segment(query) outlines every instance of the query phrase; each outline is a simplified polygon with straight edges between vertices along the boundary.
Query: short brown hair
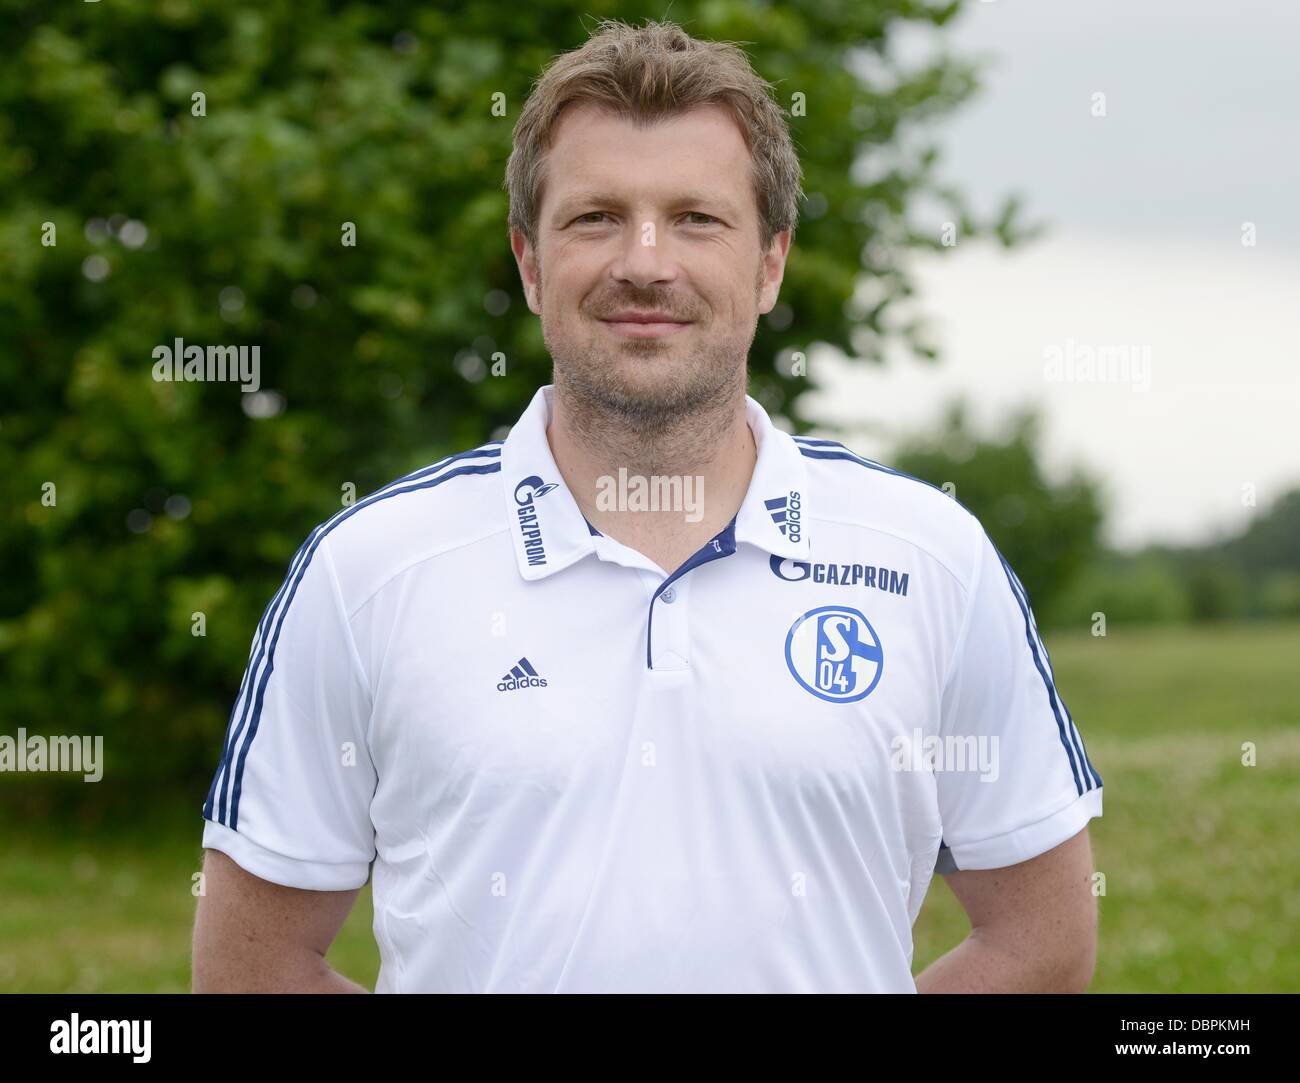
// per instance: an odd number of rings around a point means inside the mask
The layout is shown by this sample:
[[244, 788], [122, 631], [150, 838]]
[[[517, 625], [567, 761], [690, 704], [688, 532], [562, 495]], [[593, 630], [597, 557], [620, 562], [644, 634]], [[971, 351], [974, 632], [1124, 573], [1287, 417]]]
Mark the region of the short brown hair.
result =
[[581, 100], [610, 110], [642, 126], [701, 105], [716, 104], [730, 109], [750, 150], [762, 248], [765, 252], [777, 233], [796, 226], [802, 171], [786, 125], [786, 114], [773, 95], [771, 85], [756, 75], [743, 51], [734, 43], [697, 40], [673, 23], [649, 21], [639, 29], [616, 20], [604, 20], [585, 44], [556, 58], [533, 87], [513, 131], [513, 148], [506, 167], [505, 186], [509, 193], [509, 228], [519, 230], [534, 245], [552, 130], [562, 109]]

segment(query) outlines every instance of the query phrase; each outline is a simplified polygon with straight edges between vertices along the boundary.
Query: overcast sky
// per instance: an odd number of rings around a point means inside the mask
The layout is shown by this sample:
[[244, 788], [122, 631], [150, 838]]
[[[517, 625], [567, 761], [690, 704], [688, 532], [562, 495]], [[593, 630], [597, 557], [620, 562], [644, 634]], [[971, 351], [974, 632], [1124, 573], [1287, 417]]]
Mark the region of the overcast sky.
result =
[[[887, 457], [895, 434], [931, 425], [952, 395], [967, 394], [979, 421], [990, 427], [1020, 403], [1042, 407], [1048, 467], [1082, 464], [1106, 482], [1110, 542], [1203, 541], [1240, 526], [1252, 511], [1243, 502], [1244, 487], [1253, 485], [1260, 507], [1300, 481], [1300, 64], [1300, 3], [1098, 0], [976, 2], [938, 38], [953, 53], [988, 57], [983, 91], [940, 129], [945, 178], [959, 186], [983, 215], [1014, 191], [1025, 196], [1027, 217], [1049, 223], [1048, 235], [1011, 252], [975, 241], [915, 264], [923, 311], [932, 317], [945, 358], [937, 368], [899, 355], [884, 369], [815, 355], [812, 375], [827, 391], [808, 400], [811, 415], [856, 427], [846, 444], [873, 458]], [[1049, 357], [1083, 359], [1087, 349], [1113, 349], [1114, 367], [1090, 380], [1046, 378]], [[909, 34], [906, 55], [920, 56], [935, 40]], [[1105, 93], [1105, 117], [1092, 116], [1094, 92]], [[1255, 223], [1256, 245], [1242, 245], [1243, 223]]]

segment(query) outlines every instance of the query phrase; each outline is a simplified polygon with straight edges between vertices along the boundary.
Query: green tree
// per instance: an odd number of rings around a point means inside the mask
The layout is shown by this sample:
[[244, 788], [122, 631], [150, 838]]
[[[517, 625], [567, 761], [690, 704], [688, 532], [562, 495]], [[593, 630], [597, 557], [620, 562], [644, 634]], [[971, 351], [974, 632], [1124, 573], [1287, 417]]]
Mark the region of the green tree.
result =
[[1243, 570], [1257, 574], [1270, 571], [1287, 572], [1300, 572], [1300, 489], [1292, 489], [1255, 515], [1240, 534], [1214, 547], [1222, 556]]
[[943, 488], [976, 516], [1024, 584], [1040, 626], [1065, 620], [1058, 604], [1063, 593], [1098, 554], [1102, 513], [1098, 483], [1078, 470], [1059, 482], [1048, 479], [1040, 467], [1039, 422], [1034, 413], [1022, 412], [1012, 419], [1008, 435], [1001, 439], [982, 437], [972, 429], [964, 403], [951, 404], [936, 432], [906, 440], [890, 462], [896, 468]]
[[[662, 17], [664, 4], [547, 0], [505, 11], [499, 4], [245, 0], [130, 0], [52, 5], [0, 0], [6, 39], [0, 74], [0, 238], [7, 263], [0, 281], [0, 467], [9, 514], [0, 533], [0, 653], [3, 725], [105, 733], [115, 779], [207, 781], [258, 617], [308, 530], [338, 510], [345, 485], [362, 495], [420, 465], [501, 434], [550, 371], [537, 320], [526, 309], [506, 239], [503, 176], [512, 126], [532, 81], [555, 53], [579, 45], [600, 17]], [[976, 85], [973, 66], [947, 56], [910, 70], [896, 60], [896, 30], [945, 25], [959, 3], [715, 0], [671, 5], [669, 15], [699, 37], [741, 40], [791, 116], [808, 194], [779, 308], [761, 322], [752, 356], [753, 394], [803, 429], [797, 402], [808, 381], [777, 372], [777, 355], [824, 342], [873, 360], [898, 337], [924, 351], [923, 328], [888, 329], [896, 302], [914, 291], [905, 260], [910, 249], [939, 249], [943, 222], [955, 222], [962, 238], [1019, 236], [1014, 201], [983, 223], [935, 179], [936, 151], [926, 126], [964, 101]], [[263, 392], [245, 396], [232, 383], [164, 383], [151, 378], [154, 348], [175, 340], [260, 348]], [[860, 275], [881, 283], [880, 299], [863, 312], [848, 307]], [[488, 375], [494, 356], [506, 359], [505, 375]], [[868, 60], [869, 75], [853, 74], [849, 60]]]
[[1053, 616], [1056, 621], [1078, 628], [1092, 621], [1096, 613], [1103, 613], [1108, 626], [1185, 622], [1192, 617], [1192, 598], [1187, 582], [1167, 559], [1148, 553], [1133, 556], [1119, 553], [1104, 553], [1066, 588], [1054, 607]]
[[1151, 545], [1140, 554], [1144, 560], [1164, 564], [1181, 583], [1187, 598], [1192, 620], [1213, 620], [1294, 615], [1297, 610], [1296, 592], [1300, 577], [1300, 490], [1290, 490], [1256, 514], [1239, 532], [1226, 538], [1194, 546]]

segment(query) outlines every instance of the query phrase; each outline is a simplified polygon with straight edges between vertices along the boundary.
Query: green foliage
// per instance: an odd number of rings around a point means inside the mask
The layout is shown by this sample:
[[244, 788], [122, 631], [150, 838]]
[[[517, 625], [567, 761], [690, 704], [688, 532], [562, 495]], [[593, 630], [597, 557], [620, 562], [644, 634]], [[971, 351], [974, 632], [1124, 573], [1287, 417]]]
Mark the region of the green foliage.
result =
[[[1230, 620], [1244, 617], [1270, 619], [1291, 617], [1300, 612], [1300, 489], [1283, 493], [1272, 505], [1260, 510], [1235, 536], [1197, 546], [1178, 547], [1150, 545], [1132, 558], [1147, 566], [1161, 566], [1163, 578], [1174, 580], [1185, 599], [1181, 607], [1194, 620]], [[1149, 619], [1163, 619], [1155, 611]]]
[[1183, 563], [1194, 620], [1237, 619], [1245, 614], [1247, 607], [1247, 582], [1245, 574], [1226, 561], [1198, 556]]
[[[509, 10], [485, 2], [436, 4], [145, 0], [39, 5], [0, 0], [7, 38], [0, 78], [0, 237], [7, 263], [0, 285], [0, 470], [9, 514], [0, 533], [0, 656], [4, 727], [106, 733], [116, 779], [188, 778], [205, 786], [258, 617], [308, 530], [338, 510], [344, 485], [362, 495], [441, 455], [499, 437], [550, 373], [537, 319], [526, 310], [506, 235], [503, 178], [513, 124], [531, 83], [555, 53], [581, 44], [599, 17], [663, 17], [663, 5], [548, 1]], [[878, 355], [894, 300], [911, 292], [906, 250], [938, 247], [940, 220], [957, 221], [964, 237], [1006, 236], [1007, 209], [982, 225], [933, 181], [934, 150], [917, 129], [960, 103], [975, 86], [971, 67], [949, 58], [906, 72], [893, 61], [892, 28], [904, 24], [942, 26], [958, 6], [909, 0], [813, 1], [775, 5], [718, 1], [672, 5], [669, 15], [699, 37], [741, 40], [786, 107], [803, 93], [808, 112], [791, 120], [810, 195], [777, 313], [761, 322], [752, 357], [754, 395], [803, 428], [795, 402], [807, 382], [778, 374], [775, 356], [820, 341], [849, 349], [862, 331]], [[153, 350], [180, 337], [188, 344], [260, 347], [264, 398], [255, 410], [234, 383], [168, 383], [152, 380]], [[869, 313], [847, 313], [846, 304], [863, 272], [880, 279], [885, 296]], [[935, 189], [941, 216], [919, 230], [906, 213]], [[872, 58], [870, 80], [848, 74], [850, 50]], [[876, 167], [859, 180], [850, 167], [864, 147]], [[505, 376], [487, 374], [495, 352], [508, 362]], [[207, 636], [192, 635], [193, 613], [206, 614]], [[355, 223], [356, 246], [342, 245], [344, 223]], [[56, 245], [41, 244], [46, 222], [56, 228]], [[505, 116], [492, 115], [495, 94], [504, 95]]]
[[1187, 584], [1170, 562], [1151, 554], [1134, 558], [1107, 553], [1088, 568], [1066, 589], [1056, 605], [1054, 615], [1057, 622], [1079, 628], [1090, 626], [1096, 613], [1103, 613], [1108, 627], [1160, 623], [1184, 622], [1193, 616], [1192, 600]]
[[1300, 573], [1280, 572], [1267, 577], [1260, 586], [1259, 597], [1259, 608], [1263, 615], [1275, 618], [1291, 618], [1300, 617]]
[[1211, 548], [1240, 569], [1258, 572], [1278, 571], [1300, 572], [1300, 489], [1294, 489], [1283, 494], [1270, 506], [1259, 512], [1239, 535]]
[[981, 437], [971, 429], [963, 403], [951, 405], [937, 433], [908, 440], [891, 459], [891, 466], [943, 488], [980, 519], [992, 540], [1025, 585], [1038, 623], [1044, 626], [1075, 616], [1059, 610], [1062, 593], [1096, 556], [1102, 515], [1098, 483], [1078, 472], [1060, 481], [1049, 480], [1040, 468], [1037, 419], [1027, 412], [1013, 419], [1008, 437], [998, 440]]

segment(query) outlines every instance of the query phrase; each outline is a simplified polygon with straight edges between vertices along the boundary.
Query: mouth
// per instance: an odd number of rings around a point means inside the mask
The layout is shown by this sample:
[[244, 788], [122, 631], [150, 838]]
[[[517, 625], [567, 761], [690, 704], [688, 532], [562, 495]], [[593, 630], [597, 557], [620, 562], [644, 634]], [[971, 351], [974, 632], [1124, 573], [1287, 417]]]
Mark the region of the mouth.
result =
[[631, 338], [656, 338], [667, 337], [680, 332], [691, 325], [690, 321], [680, 320], [666, 313], [638, 313], [629, 312], [616, 314], [612, 317], [600, 319], [604, 324], [617, 334]]

